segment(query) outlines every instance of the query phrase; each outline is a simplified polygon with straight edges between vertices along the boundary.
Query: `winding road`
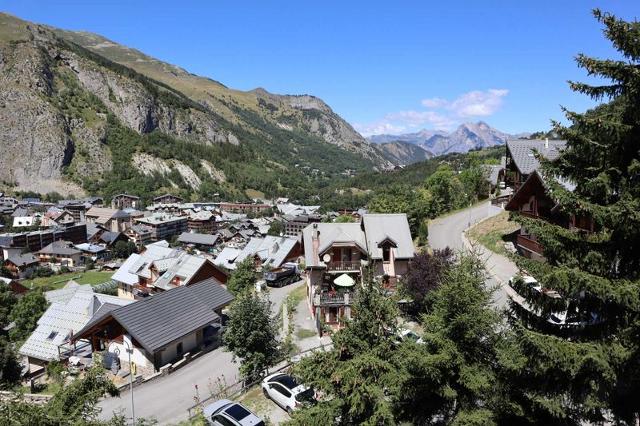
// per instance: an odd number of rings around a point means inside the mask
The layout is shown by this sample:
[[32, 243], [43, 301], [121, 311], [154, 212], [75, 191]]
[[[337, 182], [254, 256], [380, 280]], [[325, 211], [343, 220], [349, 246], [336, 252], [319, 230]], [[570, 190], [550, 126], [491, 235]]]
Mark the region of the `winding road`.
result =
[[[449, 247], [455, 250], [469, 250], [462, 233], [474, 224], [500, 213], [503, 209], [491, 205], [489, 200], [461, 211], [433, 220], [429, 226], [429, 244], [434, 249], [442, 249]], [[485, 263], [485, 267], [489, 273], [486, 282], [486, 287], [495, 289], [493, 296], [493, 305], [498, 309], [507, 308], [510, 288], [507, 284], [509, 278], [517, 273], [517, 267], [505, 257], [493, 253], [478, 244], [474, 249]]]

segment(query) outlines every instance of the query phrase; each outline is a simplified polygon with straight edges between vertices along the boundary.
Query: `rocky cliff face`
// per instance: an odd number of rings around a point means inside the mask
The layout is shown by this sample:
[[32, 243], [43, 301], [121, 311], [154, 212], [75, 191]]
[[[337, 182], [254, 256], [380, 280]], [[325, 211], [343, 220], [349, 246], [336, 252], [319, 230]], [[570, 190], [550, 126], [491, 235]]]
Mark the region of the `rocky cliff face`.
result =
[[[318, 158], [307, 158], [309, 165], [328, 173], [340, 173], [331, 169], [336, 147], [343, 152], [347, 160], [364, 168], [382, 167], [390, 164], [370, 144], [321, 100], [312, 96], [279, 96], [260, 90], [240, 93], [212, 80], [193, 75], [179, 68], [153, 59], [133, 49], [118, 45], [94, 34], [68, 32], [26, 22], [0, 13], [0, 184], [44, 192], [52, 191], [80, 193], [87, 180], [99, 180], [113, 169], [117, 155], [120, 162], [122, 150], [108, 141], [112, 122], [139, 135], [161, 134], [180, 142], [208, 146], [245, 146], [243, 153], [257, 148], [256, 161], [279, 162], [290, 153], [309, 157], [309, 152], [319, 153]], [[212, 155], [207, 156], [207, 166], [188, 165], [190, 172], [179, 163], [167, 163], [166, 176], [175, 170], [192, 189], [197, 189], [203, 179], [221, 180], [210, 176], [209, 166], [225, 176], [235, 167], [226, 160]], [[227, 186], [247, 186], [246, 177], [236, 177], [241, 183], [224, 180]], [[127, 146], [130, 167], [134, 167], [133, 156], [140, 148]], [[214, 151], [229, 153], [239, 158], [233, 151]], [[323, 158], [323, 150], [328, 152], [327, 158]]]

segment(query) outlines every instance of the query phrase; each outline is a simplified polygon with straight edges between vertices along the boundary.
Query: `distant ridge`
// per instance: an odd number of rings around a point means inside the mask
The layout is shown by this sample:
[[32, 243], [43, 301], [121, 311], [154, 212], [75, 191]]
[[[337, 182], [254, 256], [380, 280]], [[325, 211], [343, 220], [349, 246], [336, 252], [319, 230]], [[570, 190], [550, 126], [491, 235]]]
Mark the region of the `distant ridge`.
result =
[[[391, 149], [388, 143], [397, 143], [410, 144], [421, 148], [431, 155], [440, 155], [455, 152], [467, 152], [473, 149], [489, 147], [504, 144], [508, 138], [526, 137], [525, 132], [517, 135], [511, 135], [493, 128], [484, 122], [480, 121], [476, 123], [463, 123], [456, 129], [449, 133], [442, 131], [422, 130], [418, 132], [398, 135], [373, 135], [367, 138], [370, 142], [381, 145], [387, 145], [382, 151], [385, 152]], [[406, 164], [412, 162], [408, 156]], [[394, 151], [401, 148], [393, 147]], [[393, 160], [387, 156], [388, 159]]]

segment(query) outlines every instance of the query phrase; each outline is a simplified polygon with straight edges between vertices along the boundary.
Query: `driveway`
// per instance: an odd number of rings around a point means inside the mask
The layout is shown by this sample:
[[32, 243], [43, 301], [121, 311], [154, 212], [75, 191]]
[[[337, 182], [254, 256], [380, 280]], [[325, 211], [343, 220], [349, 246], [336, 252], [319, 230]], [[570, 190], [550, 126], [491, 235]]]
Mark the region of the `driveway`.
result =
[[[230, 385], [239, 381], [239, 364], [232, 362], [232, 354], [220, 347], [204, 355], [166, 377], [158, 378], [133, 389], [136, 417], [154, 418], [161, 424], [177, 423], [187, 419], [187, 409], [195, 404], [196, 390], [196, 384], [201, 400], [219, 390], [221, 386]], [[102, 410], [100, 418], [104, 420], [111, 418], [114, 412], [122, 412], [126, 417], [131, 418], [131, 399], [129, 389], [122, 391], [119, 398], [107, 398], [98, 403]], [[275, 313], [280, 309], [287, 295], [296, 288], [303, 285], [303, 281], [281, 288], [269, 288], [269, 296], [273, 304], [272, 309]]]
[[[435, 249], [441, 249], [449, 247], [455, 250], [468, 250], [469, 248], [463, 233], [466, 229], [482, 220], [499, 214], [502, 209], [493, 205], [488, 201], [450, 215], [438, 218], [432, 221], [429, 226], [429, 245]], [[505, 257], [496, 254], [479, 245], [475, 249], [484, 262], [489, 275], [486, 281], [486, 287], [495, 289], [493, 296], [493, 305], [499, 309], [508, 307], [508, 294], [511, 289], [507, 285], [508, 279], [518, 271], [515, 265]]]

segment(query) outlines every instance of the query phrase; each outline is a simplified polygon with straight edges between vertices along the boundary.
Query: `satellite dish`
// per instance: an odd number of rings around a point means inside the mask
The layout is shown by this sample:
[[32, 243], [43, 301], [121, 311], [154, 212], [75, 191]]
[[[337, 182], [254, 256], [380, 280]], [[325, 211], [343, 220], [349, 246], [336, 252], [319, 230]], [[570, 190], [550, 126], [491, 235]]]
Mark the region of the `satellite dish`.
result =
[[331, 260], [331, 257], [328, 253], [323, 256], [323, 260], [326, 264], [327, 263]]

